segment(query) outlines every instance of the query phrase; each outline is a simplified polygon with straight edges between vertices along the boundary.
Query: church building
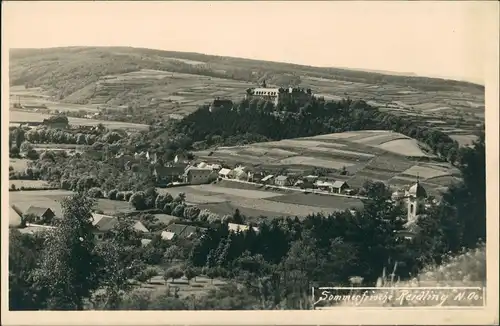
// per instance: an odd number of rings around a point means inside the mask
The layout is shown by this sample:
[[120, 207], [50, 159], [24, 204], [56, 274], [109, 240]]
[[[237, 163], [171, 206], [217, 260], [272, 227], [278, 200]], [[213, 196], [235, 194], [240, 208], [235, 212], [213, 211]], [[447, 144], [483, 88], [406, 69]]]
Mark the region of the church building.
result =
[[420, 184], [418, 176], [416, 182], [416, 183], [409, 188], [409, 190], [405, 194], [404, 199], [406, 199], [407, 211], [407, 220], [404, 226], [404, 230], [400, 231], [398, 235], [410, 240], [421, 230], [417, 223], [419, 216], [424, 213], [426, 200], [428, 196], [426, 191], [424, 187]]

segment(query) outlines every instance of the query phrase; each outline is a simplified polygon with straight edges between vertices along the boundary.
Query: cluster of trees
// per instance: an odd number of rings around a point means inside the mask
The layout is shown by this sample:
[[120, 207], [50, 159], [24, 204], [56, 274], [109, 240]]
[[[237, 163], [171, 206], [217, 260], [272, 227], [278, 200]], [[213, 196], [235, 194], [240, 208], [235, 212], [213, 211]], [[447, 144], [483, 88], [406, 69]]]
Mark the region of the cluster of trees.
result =
[[41, 128], [26, 130], [19, 128], [15, 128], [10, 131], [9, 139], [12, 145], [14, 141], [16, 142], [15, 146], [18, 146], [19, 139], [28, 141], [32, 143], [36, 143], [40, 144], [44, 143], [65, 144], [92, 145], [98, 142], [110, 144], [117, 142], [127, 136], [125, 132], [121, 130], [107, 131], [107, 132], [95, 130], [94, 131], [80, 130], [79, 129], [73, 130], [53, 129]]
[[183, 134], [193, 141], [192, 147], [203, 148], [220, 145], [234, 145], [260, 141], [286, 139], [357, 130], [392, 130], [416, 139], [424, 143], [435, 153], [441, 157], [455, 163], [464, 152], [459, 148], [459, 144], [443, 132], [418, 124], [410, 120], [386, 112], [382, 112], [363, 101], [346, 99], [339, 101], [325, 101], [320, 98], [311, 98], [305, 105], [297, 105], [292, 102], [285, 106], [281, 105], [275, 109], [272, 103], [261, 99], [244, 100], [237, 104], [231, 109], [221, 109], [211, 113], [207, 107], [203, 107], [189, 115], [175, 126], [174, 130]]
[[58, 115], [52, 116], [48, 117], [50, 118], [44, 119], [42, 123], [45, 125], [51, 125], [55, 124], [60, 126], [67, 127], [69, 124], [69, 120], [67, 116], [60, 114], [56, 114]]
[[27, 141], [23, 141], [19, 147], [15, 145], [11, 147], [10, 146], [9, 157], [14, 158], [19, 158], [21, 157], [21, 153], [23, 153], [26, 158], [33, 160], [35, 160], [39, 158], [39, 153], [36, 151], [31, 143]]

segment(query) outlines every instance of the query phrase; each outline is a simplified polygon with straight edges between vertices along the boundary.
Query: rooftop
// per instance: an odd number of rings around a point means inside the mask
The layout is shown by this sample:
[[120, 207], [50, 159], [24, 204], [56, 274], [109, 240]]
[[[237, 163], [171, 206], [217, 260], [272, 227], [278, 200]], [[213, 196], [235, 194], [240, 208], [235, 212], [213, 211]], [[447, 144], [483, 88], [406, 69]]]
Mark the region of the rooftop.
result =
[[409, 188], [408, 192], [410, 196], [413, 196], [419, 198], [425, 198], [427, 197], [427, 193], [424, 187], [420, 184], [418, 178], [417, 181], [414, 185]]
[[30, 206], [26, 212], [25, 213], [27, 216], [28, 214], [31, 215], [42, 216], [48, 211], [52, 212], [53, 213], [51, 209], [46, 207], [44, 207]]

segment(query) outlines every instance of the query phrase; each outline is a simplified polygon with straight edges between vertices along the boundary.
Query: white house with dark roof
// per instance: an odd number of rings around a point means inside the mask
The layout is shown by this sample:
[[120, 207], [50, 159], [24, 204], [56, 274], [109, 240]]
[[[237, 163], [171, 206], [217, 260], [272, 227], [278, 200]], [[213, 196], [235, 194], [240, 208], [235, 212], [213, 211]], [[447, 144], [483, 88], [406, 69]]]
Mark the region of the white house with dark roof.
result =
[[[92, 224], [94, 227], [94, 234], [98, 240], [101, 240], [107, 232], [111, 231], [114, 227], [118, 225], [119, 221], [117, 217], [94, 213], [92, 214], [93, 218]], [[135, 231], [142, 233], [149, 233], [149, 231], [140, 221], [136, 221], [132, 226]]]
[[331, 187], [332, 192], [340, 194], [341, 193], [350, 188], [347, 182], [338, 180], [334, 182]]
[[45, 207], [31, 206], [24, 212], [23, 216], [25, 217], [29, 215], [33, 217], [35, 219], [31, 222], [39, 223], [40, 222], [50, 222], [55, 217], [55, 213], [49, 208]]

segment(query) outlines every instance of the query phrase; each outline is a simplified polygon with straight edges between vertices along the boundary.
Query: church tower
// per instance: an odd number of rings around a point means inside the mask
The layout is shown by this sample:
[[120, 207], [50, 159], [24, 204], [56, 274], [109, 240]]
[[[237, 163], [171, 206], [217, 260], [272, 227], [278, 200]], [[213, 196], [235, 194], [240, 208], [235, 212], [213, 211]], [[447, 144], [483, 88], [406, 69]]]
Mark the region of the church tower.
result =
[[427, 195], [425, 188], [419, 183], [419, 177], [417, 176], [416, 183], [409, 189], [407, 197], [408, 211], [407, 219], [408, 223], [416, 222], [418, 216], [422, 211], [425, 203], [424, 202]]

